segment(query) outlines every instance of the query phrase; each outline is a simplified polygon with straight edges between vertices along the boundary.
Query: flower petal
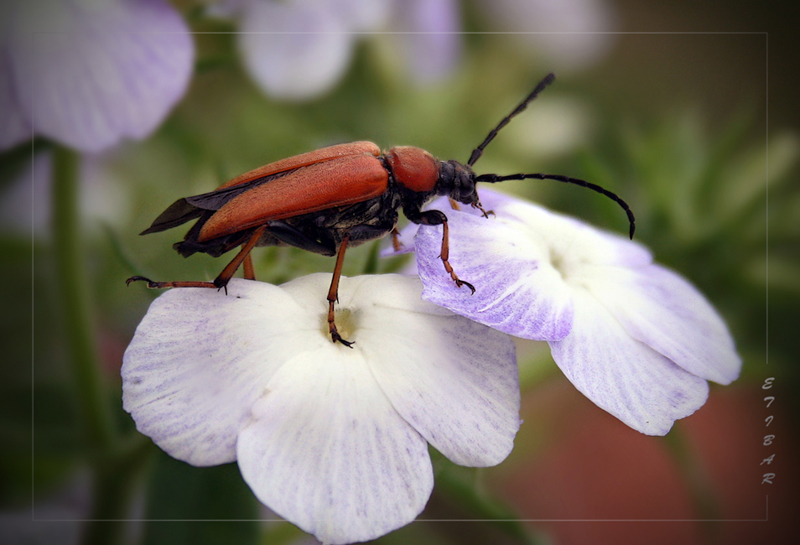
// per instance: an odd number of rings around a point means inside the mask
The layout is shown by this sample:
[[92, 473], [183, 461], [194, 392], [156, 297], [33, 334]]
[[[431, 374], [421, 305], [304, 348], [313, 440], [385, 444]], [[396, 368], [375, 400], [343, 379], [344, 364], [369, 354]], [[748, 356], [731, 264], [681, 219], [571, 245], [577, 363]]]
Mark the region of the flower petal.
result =
[[409, 33], [397, 35], [399, 48], [403, 53], [411, 76], [420, 83], [425, 84], [443, 80], [453, 71], [461, 54], [460, 20], [457, 0], [412, 0], [396, 5], [397, 13], [394, 19], [398, 31]]
[[633, 338], [644, 343], [673, 361], [682, 368], [702, 378], [724, 384], [728, 384], [737, 378], [741, 369], [741, 360], [736, 352], [733, 340], [724, 322], [703, 295], [693, 286], [679, 275], [661, 266], [653, 265], [637, 269], [613, 268], [600, 268], [592, 273], [591, 290], [594, 296], [603, 303], [622, 324]]
[[421, 226], [415, 238], [418, 269], [424, 285], [423, 298], [478, 322], [515, 336], [537, 340], [556, 340], [564, 338], [570, 331], [572, 319], [572, 304], [569, 291], [560, 274], [551, 264], [548, 248], [538, 240], [507, 224], [502, 216], [486, 218], [476, 217], [466, 213], [448, 212], [450, 231], [450, 263], [460, 279], [472, 283], [477, 291], [473, 295], [466, 286], [458, 288], [445, 270], [439, 257], [441, 248], [442, 226]]
[[0, 42], [0, 150], [8, 149], [31, 138], [31, 128], [30, 120], [24, 115], [20, 101], [17, 95], [17, 91], [14, 85], [12, 65], [8, 54], [2, 53], [6, 46]]
[[[397, 411], [436, 448], [455, 463], [472, 466], [496, 465], [509, 454], [519, 425], [519, 387], [514, 345], [508, 336], [450, 312], [421, 298], [422, 285], [418, 277], [394, 275], [342, 277], [339, 289], [339, 314], [348, 313], [352, 326], [339, 319], [339, 327], [353, 330], [344, 337], [355, 342], [353, 351], [363, 354], [373, 374]], [[317, 274], [282, 285], [302, 305], [317, 309], [321, 316], [327, 311], [327, 303], [322, 295], [326, 292], [330, 275]]]
[[315, 98], [330, 89], [342, 76], [351, 58], [353, 45], [353, 36], [327, 4], [297, 4], [278, 2], [253, 2], [247, 4], [240, 28], [239, 41], [245, 64], [257, 84], [267, 93], [278, 98], [304, 100]]
[[[312, 343], [301, 329], [314, 329], [305, 312], [280, 288], [263, 283], [234, 279], [228, 284], [228, 294], [209, 289], [176, 289], [166, 292], [153, 302], [124, 355], [122, 371], [123, 385], [123, 408], [132, 414], [139, 430], [172, 456], [198, 466], [219, 464], [235, 460], [236, 435], [249, 422], [251, 405], [263, 394], [270, 376], [301, 347]], [[320, 334], [319, 344], [326, 342]]]
[[370, 373], [369, 366], [358, 351], [328, 342], [315, 350], [305, 350], [281, 368], [271, 379], [264, 396], [253, 408], [254, 422], [240, 434], [237, 450], [239, 465], [245, 480], [264, 504], [325, 543], [342, 544], [373, 539], [411, 522], [423, 509], [432, 490], [433, 474], [425, 440], [396, 412]]
[[9, 46], [20, 101], [25, 112], [33, 121], [35, 131], [83, 151], [99, 151], [117, 143], [123, 137], [144, 138], [158, 126], [185, 91], [193, 68], [193, 43], [186, 26], [176, 11], [164, 0], [119, 0], [111, 2], [80, 2], [73, 0], [38, 0], [23, 3], [17, 13], [16, 31], [11, 34]]
[[550, 343], [553, 358], [570, 381], [585, 395], [596, 404], [638, 431], [651, 435], [665, 435], [676, 420], [688, 416], [704, 404], [708, 394], [708, 385], [706, 381], [684, 370], [659, 353], [629, 336], [620, 323], [587, 290], [575, 289], [575, 310], [573, 330], [564, 340]]
[[[552, 258], [567, 275], [573, 269], [587, 264], [627, 266], [631, 267], [644, 266], [652, 263], [652, 255], [646, 247], [625, 237], [598, 229], [574, 218], [556, 213], [545, 208], [523, 200], [506, 198], [499, 206], [498, 216], [531, 238], [541, 239], [548, 248]], [[487, 190], [482, 190], [481, 195], [485, 194]]]
[[421, 285], [416, 278], [407, 291], [419, 301], [420, 312], [388, 313], [386, 308], [378, 307], [363, 311], [359, 349], [363, 352], [375, 377], [397, 411], [438, 450], [455, 463], [474, 467], [495, 465], [505, 459], [513, 447], [514, 437], [520, 426], [519, 411], [520, 396], [514, 344], [509, 336], [451, 313], [446, 317], [426, 312], [428, 307], [437, 308], [420, 299]]

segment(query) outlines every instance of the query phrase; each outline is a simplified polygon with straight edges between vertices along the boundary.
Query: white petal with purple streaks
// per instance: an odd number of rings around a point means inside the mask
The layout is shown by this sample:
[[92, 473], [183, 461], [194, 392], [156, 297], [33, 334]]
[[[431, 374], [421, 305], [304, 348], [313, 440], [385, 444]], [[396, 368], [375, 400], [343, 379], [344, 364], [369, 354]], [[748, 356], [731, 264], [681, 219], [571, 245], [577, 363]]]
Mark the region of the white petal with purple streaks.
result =
[[431, 204], [448, 215], [450, 228], [450, 261], [458, 277], [476, 285], [475, 295], [456, 287], [438, 259], [441, 246], [441, 228], [422, 227], [416, 231], [417, 268], [425, 286], [423, 297], [474, 320], [521, 337], [549, 340], [553, 356], [568, 378], [590, 399], [634, 428], [648, 434], [666, 434], [675, 420], [689, 415], [704, 403], [708, 390], [707, 379], [727, 385], [738, 376], [742, 363], [724, 321], [696, 288], [674, 272], [653, 263], [649, 249], [621, 235], [600, 231], [569, 217], [481, 188], [485, 208], [494, 210], [496, 217], [482, 218], [473, 210], [452, 211], [442, 200]]
[[668, 432], [674, 421], [692, 414], [706, 402], [709, 387], [705, 380], [686, 371], [648, 346], [630, 337], [613, 316], [588, 292], [577, 289], [573, 330], [565, 340], [550, 343], [553, 358], [567, 377], [579, 390], [596, 404], [638, 431], [651, 435], [663, 435]]
[[686, 370], [705, 379], [727, 385], [737, 378], [741, 367], [741, 360], [736, 352], [732, 338], [725, 324], [705, 298], [697, 289], [675, 273], [657, 264], [645, 268], [633, 269], [618, 268], [598, 270], [592, 275], [591, 288], [593, 295], [606, 306], [621, 323], [632, 337], [648, 345], [667, 357]]
[[[439, 257], [442, 237], [442, 227], [421, 226], [415, 239], [419, 275], [424, 283], [423, 298], [469, 318], [515, 336], [538, 340], [556, 340], [564, 338], [570, 331], [572, 316], [572, 304], [570, 294], [558, 271], [551, 265], [547, 247], [539, 241], [531, 238], [505, 224], [501, 218], [484, 218], [452, 211], [449, 215], [450, 237], [450, 263], [459, 278], [474, 285], [476, 290], [473, 295], [467, 286], [457, 287], [445, 270]], [[471, 233], [468, 238], [457, 233]]]
[[125, 353], [122, 371], [124, 409], [132, 414], [139, 430], [172, 456], [195, 465], [214, 465], [235, 460], [236, 436], [250, 417], [250, 406], [264, 394], [269, 378], [293, 354], [298, 342], [306, 346], [310, 342], [297, 331], [308, 325], [305, 312], [280, 288], [267, 284], [234, 279], [228, 286], [228, 294], [209, 289], [189, 288], [168, 291], [154, 301]]

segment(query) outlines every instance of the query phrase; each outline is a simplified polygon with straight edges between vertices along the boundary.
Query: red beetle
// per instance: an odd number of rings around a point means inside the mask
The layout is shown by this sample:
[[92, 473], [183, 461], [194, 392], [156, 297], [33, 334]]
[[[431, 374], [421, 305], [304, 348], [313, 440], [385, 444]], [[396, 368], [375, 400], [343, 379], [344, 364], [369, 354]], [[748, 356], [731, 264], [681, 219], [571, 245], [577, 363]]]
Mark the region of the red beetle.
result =
[[288, 245], [324, 255], [338, 255], [328, 296], [328, 323], [332, 340], [350, 346], [338, 333], [334, 319], [334, 307], [346, 248], [396, 232], [399, 207], [410, 221], [418, 224], [444, 226], [440, 258], [445, 269], [458, 287], [465, 285], [475, 292], [474, 286], [458, 278], [449, 262], [447, 215], [437, 210], [422, 211], [423, 205], [437, 196], [448, 196], [452, 201], [482, 209], [476, 190], [476, 182], [494, 183], [506, 180], [549, 179], [581, 185], [603, 194], [620, 204], [627, 214], [632, 238], [635, 226], [633, 213], [622, 199], [597, 185], [565, 176], [548, 174], [476, 175], [471, 168], [498, 132], [555, 79], [550, 73], [536, 87], [486, 138], [472, 153], [466, 165], [453, 160], [440, 161], [423, 149], [406, 146], [394, 147], [382, 154], [377, 144], [364, 141], [331, 146], [271, 163], [236, 177], [209, 193], [179, 199], [162, 213], [143, 234], [163, 231], [197, 218], [197, 222], [174, 248], [185, 257], [201, 251], [216, 257], [238, 246], [243, 247], [213, 282], [193, 281], [156, 282], [141, 276], [130, 277], [126, 282], [145, 280], [150, 288], [185, 287], [224, 288], [240, 265], [244, 264], [244, 278], [255, 279], [250, 252], [255, 246]]

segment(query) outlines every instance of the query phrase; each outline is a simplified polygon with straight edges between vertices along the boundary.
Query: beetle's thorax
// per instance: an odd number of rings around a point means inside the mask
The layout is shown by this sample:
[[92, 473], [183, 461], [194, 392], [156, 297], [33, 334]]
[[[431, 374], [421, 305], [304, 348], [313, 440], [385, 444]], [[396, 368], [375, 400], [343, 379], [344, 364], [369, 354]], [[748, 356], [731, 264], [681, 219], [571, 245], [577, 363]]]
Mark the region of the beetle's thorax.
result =
[[478, 203], [478, 197], [475, 188], [475, 174], [470, 167], [454, 160], [449, 160], [440, 162], [439, 175], [435, 190], [437, 195], [447, 196], [463, 204], [474, 204]]

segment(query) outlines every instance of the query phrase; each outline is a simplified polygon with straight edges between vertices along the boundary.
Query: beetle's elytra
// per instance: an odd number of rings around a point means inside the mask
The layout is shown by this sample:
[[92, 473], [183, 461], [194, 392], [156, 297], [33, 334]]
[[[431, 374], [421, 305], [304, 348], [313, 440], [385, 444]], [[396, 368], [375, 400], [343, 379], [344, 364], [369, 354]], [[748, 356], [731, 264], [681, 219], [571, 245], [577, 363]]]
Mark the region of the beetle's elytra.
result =
[[242, 248], [213, 282], [191, 281], [155, 282], [140, 276], [131, 277], [126, 282], [145, 281], [150, 288], [185, 287], [224, 288], [240, 265], [244, 265], [244, 278], [255, 279], [250, 252], [255, 246], [288, 245], [324, 255], [338, 255], [328, 296], [329, 305], [328, 320], [331, 339], [347, 346], [352, 345], [338, 334], [334, 319], [334, 307], [346, 247], [395, 233], [400, 207], [408, 220], [418, 224], [443, 226], [441, 258], [445, 270], [456, 284], [476, 290], [471, 284], [459, 278], [449, 263], [447, 216], [439, 210], [422, 211], [422, 206], [437, 196], [448, 196], [452, 201], [482, 209], [476, 190], [476, 182], [494, 183], [506, 180], [549, 179], [581, 185], [603, 194], [620, 204], [628, 216], [632, 238], [635, 226], [634, 216], [627, 204], [616, 195], [594, 184], [566, 176], [545, 174], [476, 175], [471, 168], [500, 130], [556, 78], [549, 73], [515, 109], [498, 124], [472, 153], [466, 165], [454, 160], [440, 161], [423, 149], [407, 146], [392, 147], [383, 153], [375, 143], [361, 142], [335, 145], [274, 162], [237, 176], [212, 192], [180, 199], [164, 211], [143, 234], [163, 231], [197, 218], [182, 241], [175, 244], [175, 248], [183, 257], [201, 251], [216, 257], [238, 246]]

